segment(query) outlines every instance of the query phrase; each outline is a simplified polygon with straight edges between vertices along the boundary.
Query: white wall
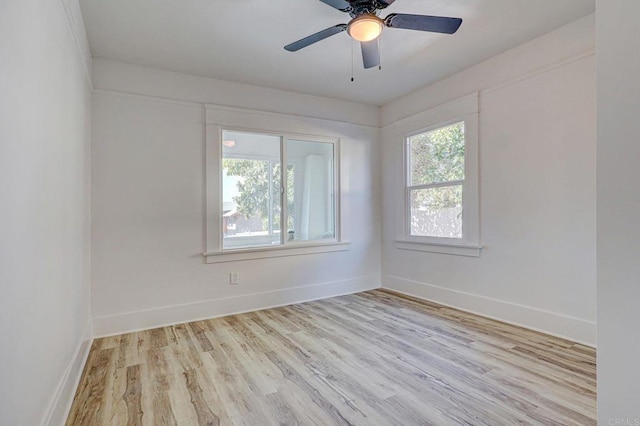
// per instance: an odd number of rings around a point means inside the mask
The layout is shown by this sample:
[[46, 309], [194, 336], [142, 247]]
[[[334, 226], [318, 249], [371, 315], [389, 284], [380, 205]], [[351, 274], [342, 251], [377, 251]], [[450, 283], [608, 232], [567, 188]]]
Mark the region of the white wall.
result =
[[[93, 129], [93, 280], [92, 303], [96, 335], [148, 327], [379, 287], [380, 283], [380, 250], [379, 187], [378, 108], [237, 84], [105, 61], [94, 61]], [[277, 113], [264, 118], [270, 122], [294, 123], [298, 132], [340, 137], [342, 145], [342, 216], [343, 238], [351, 242], [349, 251], [205, 265], [202, 253], [204, 249], [204, 127], [205, 119], [203, 103], [222, 104], [245, 108], [250, 107]], [[228, 285], [231, 271], [240, 271], [240, 285]]]
[[89, 168], [90, 102], [89, 66], [90, 60], [79, 7], [76, 1], [44, 1], [3, 0], [0, 4], [0, 200], [0, 334], [2, 341], [0, 352], [0, 425], [60, 424], [66, 415], [89, 343], [90, 172]]
[[[595, 88], [594, 19], [592, 15], [384, 106], [382, 112], [383, 131], [382, 150], [383, 176], [383, 286], [595, 345], [596, 276], [595, 265]], [[480, 91], [479, 151], [480, 155], [481, 242], [484, 247], [479, 258], [401, 250], [395, 247], [397, 224], [402, 219], [402, 140], [393, 136], [395, 124], [405, 118], [475, 91]]]
[[598, 424], [607, 425], [623, 424], [640, 425], [640, 339], [637, 334], [640, 327], [640, 227], [638, 221], [640, 214], [640, 170], [637, 163], [640, 158], [640, 65], [640, 28], [636, 19], [640, 14], [640, 3], [634, 0], [597, 0], [598, 108], [597, 169], [598, 299]]

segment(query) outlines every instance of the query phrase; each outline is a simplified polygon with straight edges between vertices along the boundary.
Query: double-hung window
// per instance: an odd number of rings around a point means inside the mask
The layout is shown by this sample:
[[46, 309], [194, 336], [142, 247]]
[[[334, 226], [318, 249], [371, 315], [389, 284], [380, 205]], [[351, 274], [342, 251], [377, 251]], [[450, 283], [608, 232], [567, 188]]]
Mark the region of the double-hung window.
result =
[[404, 173], [404, 212], [403, 235], [399, 242], [399, 248], [467, 255], [479, 255], [479, 235], [477, 141], [477, 111], [473, 110], [477, 96], [455, 104], [429, 112], [421, 122], [427, 125], [415, 130], [403, 131]]
[[207, 185], [212, 188], [208, 190], [207, 223], [208, 230], [207, 255], [213, 257], [210, 262], [225, 261], [230, 258], [218, 255], [230, 254], [232, 260], [244, 253], [253, 253], [249, 258], [269, 257], [290, 254], [305, 254], [320, 251], [338, 251], [340, 246], [339, 209], [339, 142], [337, 138], [301, 135], [211, 126], [207, 131], [216, 133], [208, 143]]
[[465, 131], [464, 120], [410, 136], [406, 138], [407, 166], [407, 188], [409, 236], [416, 237], [439, 238], [449, 240], [460, 240], [463, 235], [463, 212], [462, 205], [465, 176], [464, 166], [465, 162]]

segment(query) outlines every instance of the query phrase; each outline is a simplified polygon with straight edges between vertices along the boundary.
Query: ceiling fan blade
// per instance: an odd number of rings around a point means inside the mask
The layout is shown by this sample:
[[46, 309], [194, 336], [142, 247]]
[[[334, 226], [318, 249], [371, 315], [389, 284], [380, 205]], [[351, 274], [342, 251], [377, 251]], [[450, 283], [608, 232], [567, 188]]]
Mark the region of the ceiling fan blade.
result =
[[285, 50], [292, 52], [294, 52], [339, 33], [345, 31], [348, 25], [345, 24], [339, 24], [316, 33], [290, 44], [284, 47]]
[[379, 51], [378, 38], [368, 42], [361, 42], [361, 47], [363, 59], [364, 68], [366, 69], [375, 67], [380, 65], [380, 55]]
[[319, 0], [326, 4], [334, 8], [344, 12], [350, 11], [352, 8], [350, 3], [345, 0]]
[[384, 6], [382, 8], [390, 6], [396, 0], [376, 0], [376, 1], [380, 6]]
[[423, 15], [403, 14], [398, 14], [394, 13], [389, 15], [385, 19], [385, 26], [392, 28], [398, 28], [423, 31], [451, 34], [455, 33], [462, 24], [462, 19], [458, 18], [453, 18]]

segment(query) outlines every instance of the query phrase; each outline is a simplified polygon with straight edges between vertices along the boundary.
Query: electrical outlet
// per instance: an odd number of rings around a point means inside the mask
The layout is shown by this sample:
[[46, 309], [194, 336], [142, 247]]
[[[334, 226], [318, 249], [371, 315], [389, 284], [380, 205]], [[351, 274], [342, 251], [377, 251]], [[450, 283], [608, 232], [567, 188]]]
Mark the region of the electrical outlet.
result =
[[239, 282], [239, 273], [237, 272], [230, 272], [229, 277], [229, 284], [232, 285], [237, 285]]

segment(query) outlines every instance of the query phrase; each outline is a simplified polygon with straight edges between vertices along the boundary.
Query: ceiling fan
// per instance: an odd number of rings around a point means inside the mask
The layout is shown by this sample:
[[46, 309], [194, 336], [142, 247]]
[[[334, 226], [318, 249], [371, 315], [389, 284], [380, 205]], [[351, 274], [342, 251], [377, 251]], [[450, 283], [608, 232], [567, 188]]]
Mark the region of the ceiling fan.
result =
[[361, 43], [364, 68], [372, 68], [380, 65], [380, 59], [378, 39], [384, 27], [406, 29], [449, 34], [455, 33], [462, 23], [462, 19], [455, 18], [421, 15], [393, 13], [382, 19], [378, 17], [379, 11], [393, 4], [395, 0], [319, 0], [338, 10], [349, 14], [352, 18], [348, 24], [339, 24], [306, 37], [284, 47], [286, 51], [294, 52], [346, 30], [353, 39]]

